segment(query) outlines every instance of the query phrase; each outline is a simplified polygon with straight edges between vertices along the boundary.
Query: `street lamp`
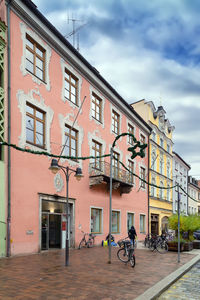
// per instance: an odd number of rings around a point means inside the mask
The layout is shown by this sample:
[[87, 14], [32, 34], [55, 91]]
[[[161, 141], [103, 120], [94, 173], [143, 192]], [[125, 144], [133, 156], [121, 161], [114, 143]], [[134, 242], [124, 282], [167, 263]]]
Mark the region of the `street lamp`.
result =
[[66, 240], [65, 259], [65, 266], [68, 266], [69, 264], [69, 236], [68, 227], [69, 205], [69, 176], [73, 173], [75, 173], [75, 175], [74, 175], [78, 181], [83, 177], [82, 170], [81, 168], [77, 167], [76, 170], [74, 170], [68, 167], [64, 167], [58, 164], [58, 162], [56, 159], [52, 159], [51, 164], [50, 168], [49, 166], [49, 170], [51, 170], [53, 174], [56, 174], [60, 169], [64, 172], [66, 179]]

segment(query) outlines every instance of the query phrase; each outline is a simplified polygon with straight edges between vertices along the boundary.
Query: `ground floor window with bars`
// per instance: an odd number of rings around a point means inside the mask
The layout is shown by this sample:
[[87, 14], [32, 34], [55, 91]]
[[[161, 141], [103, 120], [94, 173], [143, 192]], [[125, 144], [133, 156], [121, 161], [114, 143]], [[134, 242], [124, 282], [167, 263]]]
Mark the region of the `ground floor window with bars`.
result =
[[102, 209], [96, 208], [91, 208], [91, 232], [94, 233], [101, 233], [102, 231]]

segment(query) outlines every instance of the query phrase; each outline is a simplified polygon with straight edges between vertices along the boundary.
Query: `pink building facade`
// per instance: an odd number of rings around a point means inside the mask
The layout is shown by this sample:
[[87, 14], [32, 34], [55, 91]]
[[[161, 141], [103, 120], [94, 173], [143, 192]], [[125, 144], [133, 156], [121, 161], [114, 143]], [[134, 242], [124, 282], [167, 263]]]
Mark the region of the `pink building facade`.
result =
[[[113, 142], [119, 134], [129, 132], [134, 133], [136, 139], [148, 144], [150, 128], [145, 122], [113, 88], [65, 39], [45, 18], [29, 0], [14, 0], [7, 6], [1, 1], [1, 16], [4, 15], [8, 33], [7, 48], [8, 59], [8, 68], [5, 81], [10, 92], [7, 97], [7, 113], [10, 121], [10, 142], [23, 149], [27, 149], [60, 155], [63, 148], [62, 154], [77, 157], [101, 156], [109, 153]], [[10, 255], [29, 253], [34, 253], [52, 248], [64, 248], [66, 236], [66, 180], [64, 174], [60, 171], [55, 175], [50, 172], [51, 156], [31, 154], [11, 148], [9, 161], [10, 173], [6, 170], [9, 181], [10, 197], [8, 197], [8, 238], [7, 247]], [[109, 183], [110, 157], [103, 157], [99, 159], [60, 159], [59, 164], [73, 168], [81, 167], [84, 177], [77, 183], [73, 173], [69, 176], [69, 225], [70, 247], [77, 247], [82, 237], [82, 231], [96, 233], [95, 244], [99, 246], [109, 231]], [[134, 223], [138, 236], [138, 240], [143, 240], [148, 231], [148, 185], [129, 173], [115, 160], [113, 166], [112, 221], [112, 232], [116, 241], [121, 238], [127, 236], [127, 229]], [[132, 161], [130, 151], [126, 150], [133, 144], [131, 137], [125, 136], [118, 140], [114, 149], [114, 156], [126, 165], [129, 170], [148, 181], [148, 146], [145, 150], [144, 159], [138, 156]]]

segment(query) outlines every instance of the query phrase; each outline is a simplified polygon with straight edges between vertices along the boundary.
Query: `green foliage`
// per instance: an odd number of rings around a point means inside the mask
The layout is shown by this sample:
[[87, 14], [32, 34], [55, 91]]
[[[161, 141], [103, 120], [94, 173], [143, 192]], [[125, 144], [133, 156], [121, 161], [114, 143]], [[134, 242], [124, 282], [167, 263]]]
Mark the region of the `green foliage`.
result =
[[[182, 234], [186, 232], [188, 235], [187, 239], [190, 241], [194, 240], [193, 236], [193, 232], [200, 228], [200, 216], [196, 215], [190, 215], [188, 216], [180, 215], [180, 233]], [[178, 230], [178, 216], [177, 214], [173, 214], [169, 219], [169, 227], [177, 232]]]

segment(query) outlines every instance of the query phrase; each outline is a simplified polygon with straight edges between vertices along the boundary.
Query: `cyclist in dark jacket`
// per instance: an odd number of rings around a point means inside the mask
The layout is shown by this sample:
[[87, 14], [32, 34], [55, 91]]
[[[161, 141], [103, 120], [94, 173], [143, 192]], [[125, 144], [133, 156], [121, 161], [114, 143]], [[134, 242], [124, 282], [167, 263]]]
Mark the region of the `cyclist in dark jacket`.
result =
[[134, 245], [135, 238], [137, 235], [134, 225], [133, 227], [132, 225], [130, 230], [129, 228], [128, 235], [129, 237], [132, 245]]

